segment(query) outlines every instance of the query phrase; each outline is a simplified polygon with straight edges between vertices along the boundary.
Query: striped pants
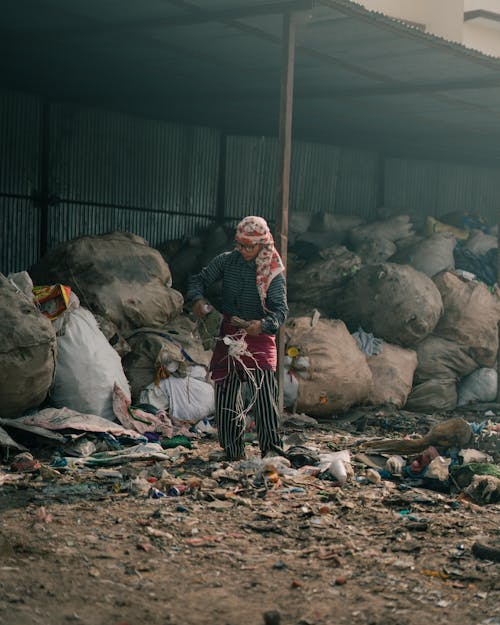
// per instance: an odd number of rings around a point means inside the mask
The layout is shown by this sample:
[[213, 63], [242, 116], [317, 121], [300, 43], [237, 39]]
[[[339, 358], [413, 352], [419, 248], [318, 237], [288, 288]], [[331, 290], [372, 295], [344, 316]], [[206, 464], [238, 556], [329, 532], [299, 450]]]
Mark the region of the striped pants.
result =
[[[219, 441], [228, 458], [233, 459], [244, 457], [245, 453], [243, 437], [246, 423], [245, 418], [245, 403], [243, 393], [243, 381], [241, 371], [231, 370], [224, 382], [215, 385], [215, 414]], [[272, 450], [272, 446], [282, 447], [282, 442], [278, 431], [279, 427], [278, 387], [274, 371], [257, 369], [252, 371], [258, 390], [254, 387], [253, 382], [249, 382], [250, 405], [249, 410], [255, 418], [256, 431], [262, 456]]]

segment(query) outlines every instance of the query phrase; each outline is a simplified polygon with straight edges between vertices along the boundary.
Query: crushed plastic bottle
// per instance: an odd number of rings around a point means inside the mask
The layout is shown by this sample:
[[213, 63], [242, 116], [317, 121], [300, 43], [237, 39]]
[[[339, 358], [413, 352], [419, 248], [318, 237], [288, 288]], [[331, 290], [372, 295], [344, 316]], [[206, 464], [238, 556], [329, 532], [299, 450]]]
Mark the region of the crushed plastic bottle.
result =
[[160, 490], [155, 487], [151, 487], [148, 492], [148, 496], [153, 499], [158, 499], [166, 496], [164, 492]]
[[189, 486], [180, 484], [178, 485], [169, 487], [167, 494], [168, 496], [175, 497], [180, 496], [185, 493], [189, 490]]

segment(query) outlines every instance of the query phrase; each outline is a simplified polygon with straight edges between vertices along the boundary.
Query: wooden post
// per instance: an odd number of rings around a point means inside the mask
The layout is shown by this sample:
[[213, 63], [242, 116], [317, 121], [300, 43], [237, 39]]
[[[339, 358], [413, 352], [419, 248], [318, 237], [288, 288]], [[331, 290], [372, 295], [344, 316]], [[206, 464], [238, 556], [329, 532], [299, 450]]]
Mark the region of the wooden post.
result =
[[[497, 403], [500, 403], [500, 347], [497, 353]], [[499, 346], [500, 344], [500, 321], [498, 324], [498, 328]], [[500, 274], [500, 266], [499, 268], [499, 276]], [[497, 285], [498, 283], [498, 278], [497, 280]]]
[[[498, 240], [497, 257], [497, 278], [496, 282], [497, 286], [500, 286], [500, 219], [497, 225], [498, 232], [497, 236]], [[500, 403], [500, 347], [497, 353], [497, 402]], [[499, 321], [498, 326], [499, 346], [500, 344], [500, 323]]]
[[[295, 47], [295, 21], [293, 13], [288, 13], [283, 16], [283, 54], [281, 80], [280, 111], [278, 148], [278, 166], [277, 197], [275, 237], [276, 246], [286, 268], [287, 262], [288, 227], [288, 214], [291, 156], [292, 118]], [[278, 371], [279, 397], [279, 408], [283, 413], [284, 383], [284, 328], [281, 327], [278, 334]]]

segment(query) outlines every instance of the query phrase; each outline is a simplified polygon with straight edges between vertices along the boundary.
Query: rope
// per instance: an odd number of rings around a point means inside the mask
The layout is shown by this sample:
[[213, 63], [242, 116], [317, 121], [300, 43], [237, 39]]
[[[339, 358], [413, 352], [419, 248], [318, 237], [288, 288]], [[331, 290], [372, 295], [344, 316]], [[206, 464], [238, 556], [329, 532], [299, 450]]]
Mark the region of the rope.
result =
[[249, 351], [247, 343], [245, 339], [246, 333], [243, 329], [240, 333], [233, 335], [226, 335], [221, 339], [228, 348], [228, 375], [231, 365], [231, 360], [238, 362], [246, 376], [246, 378], [253, 390], [253, 393], [247, 407], [243, 409], [240, 413], [235, 414], [234, 420], [242, 420], [246, 425], [246, 417], [255, 404], [257, 400], [258, 393], [261, 388], [263, 381], [259, 384], [256, 379], [254, 373], [254, 369], [247, 366], [243, 360], [243, 356], [252, 359], [255, 363], [255, 368], [260, 370], [253, 354]]

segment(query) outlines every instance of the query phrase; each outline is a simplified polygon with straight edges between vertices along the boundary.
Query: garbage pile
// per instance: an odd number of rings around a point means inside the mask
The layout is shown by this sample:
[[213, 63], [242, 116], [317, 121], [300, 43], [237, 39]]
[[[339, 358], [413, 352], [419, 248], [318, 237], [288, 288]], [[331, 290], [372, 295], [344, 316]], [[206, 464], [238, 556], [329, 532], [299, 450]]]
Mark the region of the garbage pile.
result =
[[[385, 216], [377, 221], [339, 215], [297, 213], [291, 216], [288, 285], [291, 313], [285, 328], [285, 403], [288, 413], [337, 420], [354, 407], [387, 406], [419, 412], [450, 411], [473, 402], [490, 402], [496, 399], [500, 289], [484, 280], [492, 250], [497, 253], [495, 230], [470, 216], [455, 225], [429, 217], [418, 232], [408, 215]], [[21, 452], [28, 431], [54, 441], [55, 423], [67, 424], [68, 414], [79, 421], [100, 419], [100, 441], [91, 441], [98, 451], [113, 451], [113, 429], [118, 423], [131, 443], [154, 446], [155, 454], [177, 436], [192, 439], [214, 431], [214, 389], [206, 375], [217, 324], [218, 285], [209, 297], [215, 306], [212, 327], [201, 327], [183, 310], [183, 294], [171, 285], [185, 288], [186, 277], [219, 252], [232, 247], [230, 231], [216, 226], [188, 241], [165, 244], [161, 252], [150, 247], [145, 240], [128, 232], [84, 237], [63, 243], [26, 272], [0, 278], [1, 306], [4, 320], [0, 372], [6, 383], [0, 388], [1, 445]], [[483, 270], [474, 275], [463, 264], [474, 255], [483, 262]]]
[[[0, 470], [0, 485], [29, 487], [36, 480], [38, 491], [68, 488], [69, 482], [95, 484], [103, 498], [107, 494], [126, 493], [139, 498], [161, 499], [171, 497], [183, 498], [181, 505], [188, 505], [193, 500], [202, 500], [220, 508], [237, 504], [251, 507], [253, 501], [303, 495], [311, 503], [319, 494], [323, 501], [345, 506], [354, 505], [359, 498], [359, 489], [366, 490], [364, 497], [382, 498], [387, 506], [392, 499], [405, 503], [409, 521], [425, 522], [414, 517], [419, 504], [444, 498], [453, 507], [497, 507], [500, 502], [500, 410], [481, 422], [468, 421], [461, 417], [442, 420], [432, 418], [418, 432], [402, 427], [408, 433], [402, 437], [399, 428], [407, 415], [373, 412], [361, 430], [347, 419], [340, 427], [327, 427], [305, 415], [291, 415], [283, 422], [285, 449], [278, 455], [259, 457], [256, 436], [246, 436], [246, 458], [232, 462], [222, 461], [217, 450], [213, 431], [202, 436], [172, 431], [165, 417], [158, 442], [113, 422], [67, 409], [43, 409], [37, 413], [10, 421], [9, 428], [30, 437], [33, 444], [30, 450], [18, 447]], [[379, 437], [384, 430], [387, 437]], [[392, 417], [392, 426], [386, 421]]]
[[[315, 308], [321, 311], [323, 318], [342, 319], [351, 335], [371, 336], [381, 347], [376, 354], [365, 350], [361, 340], [360, 344], [375, 375], [366, 403], [391, 403], [412, 411], [449, 411], [470, 401], [487, 402], [496, 400], [497, 385], [498, 323], [500, 319], [500, 291], [497, 283], [498, 227], [489, 227], [480, 217], [460, 213], [445, 215], [439, 220], [429, 216], [417, 230], [409, 215], [384, 215], [380, 220], [368, 222], [350, 216], [302, 213], [300, 217], [290, 220], [290, 235], [288, 286], [292, 315], [303, 316]], [[300, 409], [314, 416], [321, 416], [325, 395], [335, 393], [335, 386], [326, 389], [317, 370], [311, 372], [307, 385], [316, 380], [315, 400]], [[303, 370], [292, 365], [291, 370], [297, 379], [299, 388], [305, 384]], [[344, 383], [356, 381], [347, 365], [340, 373]], [[367, 386], [363, 374], [359, 386]], [[343, 399], [339, 392], [337, 403]]]
[[[496, 401], [497, 383], [498, 323], [500, 319], [500, 291], [497, 283], [498, 251], [498, 226], [490, 226], [479, 215], [459, 212], [424, 219], [380, 208], [380, 219], [368, 221], [360, 217], [340, 214], [295, 212], [290, 214], [287, 280], [290, 317], [287, 326], [285, 401], [287, 408], [322, 418], [329, 415], [335, 418], [353, 405], [393, 405], [415, 411], [449, 411], [468, 402]], [[228, 231], [219, 227], [217, 236], [208, 233], [183, 244], [169, 259], [170, 266], [182, 265], [189, 256], [192, 271], [200, 270], [203, 255], [188, 252], [209, 240], [218, 241], [220, 253], [232, 246]], [[303, 346], [298, 346], [292, 328], [310, 323], [310, 336]], [[347, 332], [336, 327], [337, 341], [330, 340], [334, 329], [321, 330], [330, 321], [342, 322]], [[348, 334], [356, 338], [367, 362], [362, 364]], [[217, 307], [219, 294], [216, 287], [208, 299]], [[374, 341], [378, 345], [376, 353], [370, 350]], [[311, 351], [324, 351], [321, 355], [310, 355]]]
[[0, 386], [0, 446], [6, 450], [25, 451], [24, 441], [65, 442], [70, 445], [86, 431], [94, 432], [93, 439], [78, 447], [81, 457], [122, 447], [115, 437], [123, 437], [135, 445], [145, 445], [139, 453], [162, 452], [161, 443], [179, 436], [189, 439], [199, 436], [201, 430], [213, 432], [214, 390], [206, 378], [210, 353], [205, 350], [194, 323], [183, 311], [183, 295], [172, 287], [170, 269], [159, 252], [149, 247], [144, 239], [128, 233], [113, 233], [108, 235], [82, 237], [61, 245], [25, 272], [0, 277], [0, 307], [5, 323], [2, 327], [2, 354], [0, 358], [0, 376], [5, 383]]

